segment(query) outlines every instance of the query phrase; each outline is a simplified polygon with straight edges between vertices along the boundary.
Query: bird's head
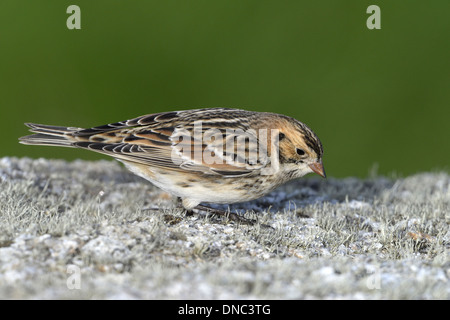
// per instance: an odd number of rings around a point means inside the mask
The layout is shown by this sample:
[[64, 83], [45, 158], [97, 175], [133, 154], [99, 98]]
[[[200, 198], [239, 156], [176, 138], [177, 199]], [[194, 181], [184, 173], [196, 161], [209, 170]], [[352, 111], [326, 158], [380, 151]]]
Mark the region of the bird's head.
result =
[[280, 165], [284, 166], [285, 170], [291, 172], [293, 178], [297, 178], [309, 173], [313, 172], [325, 178], [326, 176], [322, 160], [323, 152], [323, 148], [320, 140], [314, 132], [304, 124], [292, 118], [287, 117], [283, 117], [280, 125], [278, 125], [278, 138]]

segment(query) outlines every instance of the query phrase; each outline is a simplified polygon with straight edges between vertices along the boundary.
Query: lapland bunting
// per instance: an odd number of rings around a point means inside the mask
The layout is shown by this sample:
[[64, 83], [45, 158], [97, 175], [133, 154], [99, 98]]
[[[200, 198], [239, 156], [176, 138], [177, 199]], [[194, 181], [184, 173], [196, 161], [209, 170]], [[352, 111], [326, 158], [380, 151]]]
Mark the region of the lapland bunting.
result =
[[201, 207], [200, 202], [225, 204], [248, 201], [261, 197], [285, 182], [313, 172], [325, 178], [325, 171], [322, 163], [323, 149], [320, 140], [312, 130], [300, 121], [281, 114], [257, 112], [228, 108], [206, 108], [201, 109], [166, 112], [144, 115], [133, 119], [85, 129], [74, 127], [55, 126], [25, 123], [34, 134], [19, 138], [21, 143], [31, 145], [41, 145], [83, 148], [111, 156], [125, 164], [128, 169], [169, 193], [181, 198], [183, 207], [188, 210]]

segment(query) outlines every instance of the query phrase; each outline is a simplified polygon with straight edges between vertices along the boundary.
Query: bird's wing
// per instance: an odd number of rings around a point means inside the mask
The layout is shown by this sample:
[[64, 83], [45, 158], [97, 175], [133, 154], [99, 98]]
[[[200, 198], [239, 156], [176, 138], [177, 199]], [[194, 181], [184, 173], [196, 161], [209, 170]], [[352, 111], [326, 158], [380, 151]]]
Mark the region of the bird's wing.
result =
[[[152, 114], [125, 121], [77, 131], [72, 133], [73, 145], [109, 155], [121, 160], [129, 161], [168, 170], [193, 171], [230, 177], [247, 175], [258, 172], [270, 162], [265, 144], [260, 142], [261, 138], [256, 131], [250, 129], [235, 119], [229, 121], [221, 113], [217, 119], [211, 116], [218, 109], [213, 109], [208, 115], [203, 108], [201, 112], [183, 111]], [[229, 116], [227, 109], [221, 109], [226, 115]]]

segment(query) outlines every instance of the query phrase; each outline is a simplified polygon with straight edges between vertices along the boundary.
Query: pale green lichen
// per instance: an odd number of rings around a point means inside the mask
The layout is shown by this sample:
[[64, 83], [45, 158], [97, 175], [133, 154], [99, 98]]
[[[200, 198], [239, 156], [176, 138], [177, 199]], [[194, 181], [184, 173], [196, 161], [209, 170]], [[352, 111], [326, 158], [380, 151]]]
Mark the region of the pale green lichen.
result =
[[[87, 162], [79, 160], [71, 162], [57, 160], [2, 158], [0, 162], [0, 298], [69, 298], [230, 299], [361, 298], [378, 299], [401, 298], [450, 299], [449, 227], [450, 219], [450, 176], [446, 173], [424, 173], [402, 179], [372, 178], [364, 180], [354, 178], [342, 179], [302, 179], [284, 186], [265, 197], [250, 203], [233, 205], [232, 209], [261, 210], [258, 214], [247, 212], [246, 216], [273, 227], [238, 225], [220, 218], [198, 214], [186, 217], [182, 210], [174, 208], [168, 196], [147, 182], [129, 173], [118, 164], [110, 161]], [[81, 289], [70, 289], [70, 265], [79, 270]], [[146, 210], [159, 205], [160, 210]]]

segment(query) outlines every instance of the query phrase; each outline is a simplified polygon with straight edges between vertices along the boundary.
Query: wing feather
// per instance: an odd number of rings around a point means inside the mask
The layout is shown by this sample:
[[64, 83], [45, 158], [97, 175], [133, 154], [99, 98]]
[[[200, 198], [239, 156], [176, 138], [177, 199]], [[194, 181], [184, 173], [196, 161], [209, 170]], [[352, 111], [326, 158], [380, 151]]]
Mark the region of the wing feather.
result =
[[[87, 149], [106, 154], [121, 160], [157, 167], [168, 170], [185, 170], [229, 177], [244, 176], [256, 173], [270, 162], [270, 158], [267, 154], [267, 148], [261, 146], [258, 134], [249, 128], [245, 112], [236, 118], [234, 109], [219, 109], [219, 112], [205, 111], [209, 109], [192, 110], [145, 115], [134, 119], [92, 128], [79, 130], [71, 133], [74, 146]], [[197, 125], [201, 120], [201, 128]]]

